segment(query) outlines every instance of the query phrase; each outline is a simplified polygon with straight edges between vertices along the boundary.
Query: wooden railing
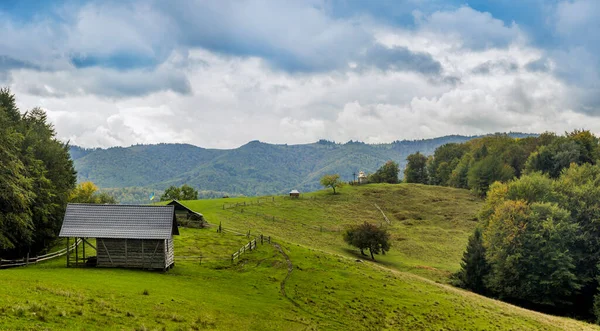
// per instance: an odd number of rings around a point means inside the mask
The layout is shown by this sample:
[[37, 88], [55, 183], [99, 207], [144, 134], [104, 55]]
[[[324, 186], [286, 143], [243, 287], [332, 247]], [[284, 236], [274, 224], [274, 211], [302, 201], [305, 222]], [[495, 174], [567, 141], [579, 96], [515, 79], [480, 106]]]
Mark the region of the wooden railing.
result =
[[13, 267], [24, 266], [56, 258], [62, 256], [68, 253], [66, 252], [72, 250], [82, 242], [81, 240], [76, 241], [71, 247], [62, 249], [58, 251], [42, 255], [35, 257], [29, 257], [29, 253], [26, 257], [20, 259], [10, 260], [0, 259], [0, 269]]
[[259, 237], [252, 240], [231, 255], [231, 260], [233, 264], [237, 258], [238, 259], [239, 259], [241, 255], [248, 251], [251, 251], [257, 248], [257, 241], [258, 239], [262, 245], [266, 240], [270, 245], [271, 241], [271, 237], [270, 236], [266, 236], [260, 235]]

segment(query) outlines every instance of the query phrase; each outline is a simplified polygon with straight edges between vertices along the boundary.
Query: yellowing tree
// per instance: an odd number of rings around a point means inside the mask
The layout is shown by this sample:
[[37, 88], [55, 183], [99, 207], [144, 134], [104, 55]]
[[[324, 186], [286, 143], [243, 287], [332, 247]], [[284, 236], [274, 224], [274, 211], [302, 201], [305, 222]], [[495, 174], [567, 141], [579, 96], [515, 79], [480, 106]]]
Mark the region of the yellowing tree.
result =
[[116, 200], [111, 196], [105, 193], [97, 193], [98, 187], [94, 183], [90, 181], [86, 181], [77, 185], [75, 189], [71, 193], [69, 197], [69, 202], [76, 203], [87, 203], [110, 204], [116, 204]]
[[343, 184], [340, 179], [340, 175], [338, 174], [333, 174], [329, 175], [324, 175], [320, 180], [321, 185], [326, 188], [331, 187], [333, 190], [333, 194], [336, 194], [336, 188], [340, 188], [344, 185]]

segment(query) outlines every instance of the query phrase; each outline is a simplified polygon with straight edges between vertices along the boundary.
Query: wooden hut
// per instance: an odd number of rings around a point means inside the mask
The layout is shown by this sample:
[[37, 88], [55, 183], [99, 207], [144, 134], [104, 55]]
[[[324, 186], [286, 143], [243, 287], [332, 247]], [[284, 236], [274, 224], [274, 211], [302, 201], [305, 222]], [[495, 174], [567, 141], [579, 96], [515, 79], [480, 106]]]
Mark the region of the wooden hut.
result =
[[293, 198], [298, 198], [300, 197], [300, 193], [299, 191], [294, 189], [295, 190], [293, 190], [289, 192], [289, 196]]
[[[70, 238], [81, 239], [83, 243], [82, 247], [67, 253], [67, 266], [76, 265], [88, 265], [94, 260], [97, 267], [114, 267], [156, 269], [166, 270], [174, 265], [174, 258], [173, 235], [179, 235], [174, 206], [128, 205], [86, 204], [68, 204], [65, 216], [59, 236], [67, 238], [67, 247]], [[96, 259], [86, 257], [85, 250], [86, 244], [96, 250]], [[80, 257], [78, 250], [82, 250], [83, 258]], [[91, 242], [95, 238], [95, 247]]]
[[184, 205], [177, 200], [173, 200], [166, 205], [174, 206], [175, 214], [178, 220], [178, 224], [183, 225], [183, 221], [190, 222], [197, 222], [201, 224], [206, 223], [204, 216], [200, 213], [193, 210]]

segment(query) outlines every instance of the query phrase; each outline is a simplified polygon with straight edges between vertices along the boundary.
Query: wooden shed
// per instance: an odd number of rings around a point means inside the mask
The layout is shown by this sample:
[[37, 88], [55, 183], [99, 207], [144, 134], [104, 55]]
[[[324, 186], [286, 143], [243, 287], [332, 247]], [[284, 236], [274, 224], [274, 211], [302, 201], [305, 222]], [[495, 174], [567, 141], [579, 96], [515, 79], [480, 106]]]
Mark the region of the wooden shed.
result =
[[[173, 235], [180, 235], [175, 214], [175, 206], [86, 204], [68, 204], [59, 236], [67, 238], [67, 247], [71, 238], [83, 241], [83, 246], [67, 253], [67, 266], [76, 265], [90, 265], [94, 260], [97, 267], [114, 267], [156, 269], [166, 270], [174, 265], [174, 258]], [[96, 258], [86, 257], [85, 250], [86, 244], [96, 250]], [[95, 239], [95, 244], [89, 239]], [[80, 250], [84, 254], [81, 258]]]
[[289, 196], [293, 198], [298, 198], [300, 197], [300, 193], [299, 191], [294, 189], [295, 190], [293, 190], [289, 192]]

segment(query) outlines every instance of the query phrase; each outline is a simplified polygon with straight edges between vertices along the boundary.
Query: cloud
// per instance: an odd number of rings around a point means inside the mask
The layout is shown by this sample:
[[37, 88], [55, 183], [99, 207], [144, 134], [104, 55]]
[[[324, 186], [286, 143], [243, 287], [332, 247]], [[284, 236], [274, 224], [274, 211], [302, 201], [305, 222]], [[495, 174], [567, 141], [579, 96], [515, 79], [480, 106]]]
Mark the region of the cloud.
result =
[[373, 66], [383, 70], [405, 71], [404, 70], [436, 75], [441, 73], [442, 68], [439, 62], [434, 60], [431, 55], [423, 52], [413, 52], [405, 47], [397, 47], [389, 48], [379, 44], [377, 44], [366, 51], [364, 63], [367, 65], [371, 64]]
[[508, 73], [517, 71], [519, 69], [519, 65], [517, 63], [504, 60], [494, 61], [487, 61], [476, 66], [472, 71], [473, 73], [478, 74], [486, 75], [490, 74], [494, 72], [501, 72]]
[[378, 16], [379, 4], [336, 1], [196, 1], [178, 2], [148, 1], [71, 3], [48, 8], [35, 20], [19, 18], [0, 12], [0, 82], [10, 85], [23, 109], [40, 106], [46, 109], [61, 138], [83, 146], [109, 146], [139, 143], [182, 142], [208, 147], [232, 148], [253, 140], [280, 143], [305, 143], [324, 138], [338, 141], [359, 140], [375, 143], [452, 134], [478, 134], [499, 131], [541, 132], [547, 130], [561, 131], [584, 127], [600, 132], [597, 116], [599, 71], [595, 37], [576, 34], [595, 27], [596, 22], [587, 14], [578, 22], [577, 12], [595, 10], [594, 2], [579, 0], [548, 6], [547, 28], [556, 39], [556, 44], [531, 41], [532, 36], [508, 16], [464, 6], [457, 1], [408, 1], [398, 5], [392, 2], [383, 16]]
[[478, 50], [495, 47], [503, 48], [508, 46], [523, 37], [517, 24], [513, 23], [509, 26], [505, 25], [503, 21], [494, 18], [490, 13], [484, 12], [479, 12], [467, 6], [463, 6], [456, 10], [452, 11], [437, 11], [428, 16], [423, 14], [419, 11], [415, 11], [414, 16], [419, 29], [434, 34], [442, 34], [448, 37], [455, 38], [460, 41], [462, 47]]

